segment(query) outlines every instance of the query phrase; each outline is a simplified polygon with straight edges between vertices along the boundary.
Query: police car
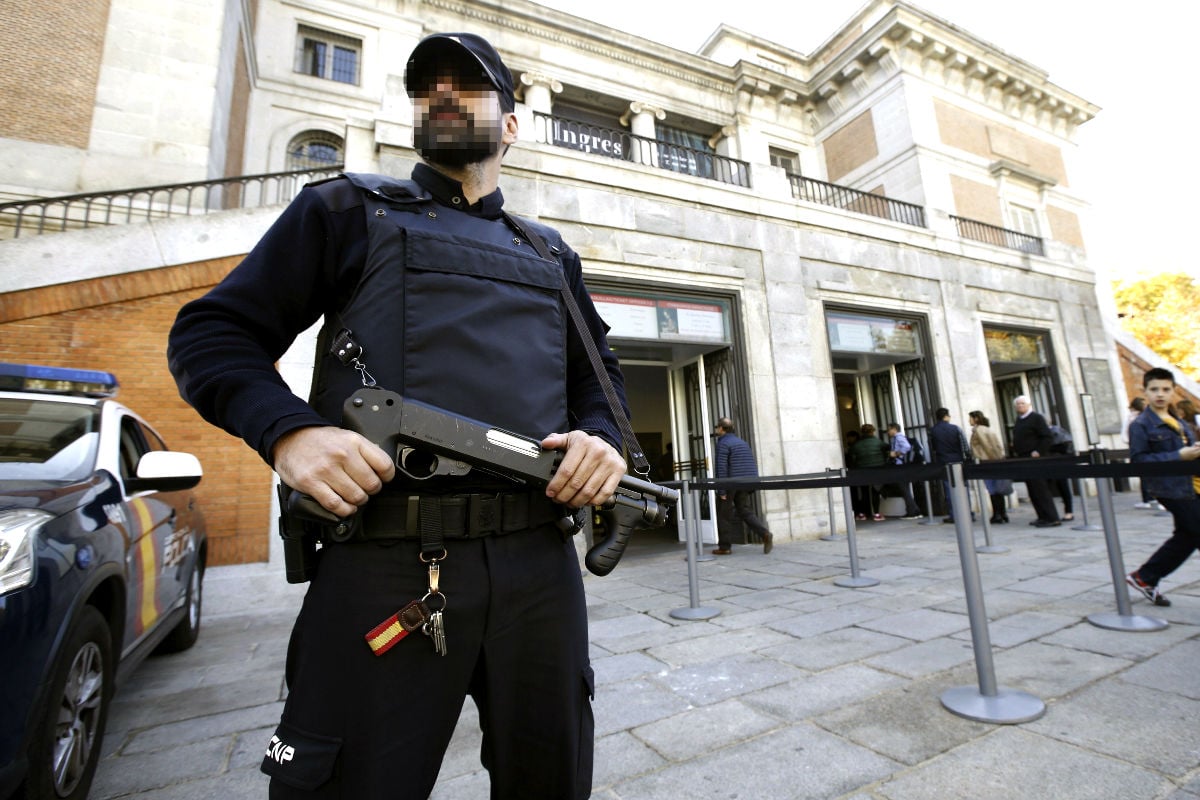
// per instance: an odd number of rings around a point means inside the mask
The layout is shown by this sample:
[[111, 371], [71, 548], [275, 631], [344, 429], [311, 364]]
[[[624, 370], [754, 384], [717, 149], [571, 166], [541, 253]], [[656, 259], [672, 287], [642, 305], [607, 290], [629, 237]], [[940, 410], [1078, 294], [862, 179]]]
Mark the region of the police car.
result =
[[193, 646], [199, 633], [206, 546], [203, 519], [189, 491], [202, 477], [200, 462], [191, 454], [169, 451], [157, 433], [138, 415], [112, 399], [117, 389], [116, 377], [104, 372], [0, 363], [0, 798], [86, 798], [99, 757], [104, 726], [113, 691], [152, 650], [179, 651]]

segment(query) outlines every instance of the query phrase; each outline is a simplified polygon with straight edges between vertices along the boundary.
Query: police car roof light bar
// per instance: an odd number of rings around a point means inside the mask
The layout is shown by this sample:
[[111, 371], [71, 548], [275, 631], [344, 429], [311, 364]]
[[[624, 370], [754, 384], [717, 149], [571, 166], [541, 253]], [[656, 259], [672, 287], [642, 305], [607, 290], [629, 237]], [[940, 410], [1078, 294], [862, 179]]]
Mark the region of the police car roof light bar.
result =
[[111, 397], [116, 396], [119, 386], [116, 376], [111, 373], [94, 370], [8, 363], [0, 362], [0, 390], [37, 392], [94, 397]]

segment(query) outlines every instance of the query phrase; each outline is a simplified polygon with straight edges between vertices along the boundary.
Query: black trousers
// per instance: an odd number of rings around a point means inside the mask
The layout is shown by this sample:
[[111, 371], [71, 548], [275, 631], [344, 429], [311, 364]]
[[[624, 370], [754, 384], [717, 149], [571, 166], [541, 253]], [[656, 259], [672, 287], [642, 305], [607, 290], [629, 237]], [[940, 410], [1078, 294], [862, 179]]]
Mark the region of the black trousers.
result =
[[750, 504], [752, 493], [745, 491], [727, 492], [725, 499], [718, 497], [718, 547], [722, 549], [730, 549], [734, 532], [740, 532], [742, 523], [750, 526], [753, 531], [761, 537], [769, 532], [767, 526], [758, 518]]
[[1142, 580], [1152, 586], [1156, 586], [1162, 578], [1168, 575], [1184, 563], [1188, 557], [1200, 547], [1200, 496], [1194, 496], [1190, 499], [1158, 498], [1159, 502], [1172, 514], [1175, 527], [1172, 535], [1137, 571]]
[[1038, 520], [1049, 522], [1059, 521], [1060, 519], [1050, 486], [1047, 480], [1029, 480], [1025, 482], [1031, 503], [1036, 513]]
[[280, 726], [263, 762], [263, 770], [272, 776], [269, 796], [275, 800], [424, 800], [430, 795], [467, 694], [478, 706], [482, 733], [481, 760], [491, 778], [491, 797], [572, 800], [591, 796], [594, 680], [588, 657], [586, 609], [579, 564], [573, 545], [551, 524], [529, 531], [474, 540], [448, 540], [438, 585], [447, 600], [444, 613], [447, 656], [436, 655], [430, 638], [415, 631], [379, 657], [367, 645], [364, 635], [428, 589], [428, 567], [418, 559], [418, 541], [346, 543], [326, 548], [295, 625], [287, 658], [288, 695]]

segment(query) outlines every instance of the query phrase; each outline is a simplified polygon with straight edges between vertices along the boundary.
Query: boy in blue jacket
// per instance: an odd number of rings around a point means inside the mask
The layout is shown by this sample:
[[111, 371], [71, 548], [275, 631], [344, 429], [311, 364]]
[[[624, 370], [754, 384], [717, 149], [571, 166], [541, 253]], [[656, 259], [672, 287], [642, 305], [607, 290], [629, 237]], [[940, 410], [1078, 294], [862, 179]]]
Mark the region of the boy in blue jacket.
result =
[[[1200, 545], [1200, 476], [1171, 475], [1167, 476], [1143, 476], [1142, 480], [1150, 495], [1159, 501], [1173, 516], [1175, 527], [1173, 534], [1142, 566], [1128, 576], [1127, 582], [1157, 606], [1170, 606], [1170, 602], [1157, 588], [1159, 581], [1179, 567]], [[1200, 445], [1195, 442], [1191, 432], [1169, 413], [1168, 408], [1174, 396], [1175, 385], [1173, 373], [1163, 368], [1153, 368], [1144, 374], [1143, 383], [1148, 406], [1129, 426], [1130, 460], [1135, 463], [1147, 462], [1190, 461], [1200, 458]]]

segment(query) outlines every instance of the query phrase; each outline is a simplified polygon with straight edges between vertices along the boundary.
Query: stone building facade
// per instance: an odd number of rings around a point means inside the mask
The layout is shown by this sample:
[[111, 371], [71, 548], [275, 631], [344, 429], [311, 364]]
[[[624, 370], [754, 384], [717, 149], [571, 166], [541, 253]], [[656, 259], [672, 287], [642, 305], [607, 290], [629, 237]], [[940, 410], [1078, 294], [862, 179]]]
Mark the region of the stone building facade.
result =
[[[82, 102], [73, 135], [48, 138], [0, 113], [0, 200], [335, 165], [405, 175], [414, 161], [410, 105], [401, 81], [407, 52], [427, 32], [471, 30], [494, 42], [516, 77], [521, 140], [507, 154], [502, 184], [511, 210], [556, 226], [578, 253], [628, 378], [635, 428], [651, 455], [672, 447], [676, 478], [706, 474], [714, 419], [728, 414], [755, 448], [763, 474], [806, 474], [842, 465], [843, 431], [895, 421], [922, 438], [932, 409], [945, 405], [958, 423], [974, 408], [1010, 424], [1012, 397], [1030, 393], [1037, 409], [1082, 431], [1081, 392], [1093, 395], [1104, 442], [1117, 446], [1125, 402], [1106, 287], [1100, 287], [1085, 255], [1086, 201], [1073, 187], [1077, 129], [1099, 111], [1035, 66], [907, 3], [879, 0], [867, 4], [812, 54], [798, 53], [723, 25], [693, 55], [522, 0], [212, 0], [159, 4], [149, 16], [132, 0], [109, 0], [104, 43], [79, 56], [98, 76], [90, 110]], [[198, 450], [208, 469], [206, 503], [220, 496], [216, 563], [266, 557], [270, 474], [237, 442], [202, 425], [175, 397], [161, 360], [135, 361], [104, 344], [127, 336], [131, 309], [151, 317], [138, 357], [161, 352], [172, 309], [202, 292], [238, 260], [280, 210], [274, 206], [2, 241], [0, 250], [0, 360], [25, 360], [17, 338], [67, 330], [94, 350], [61, 343], [44, 361], [111, 369], [122, 375], [128, 401], [162, 424], [168, 439]], [[782, 540], [828, 533], [825, 493], [794, 491], [759, 494], [769, 525]], [[313, 346], [309, 335], [280, 364], [296, 391], [304, 394]], [[17, 0], [22, 14], [36, 18], [46, 6]], [[83, 144], [83, 111], [92, 113]]]

